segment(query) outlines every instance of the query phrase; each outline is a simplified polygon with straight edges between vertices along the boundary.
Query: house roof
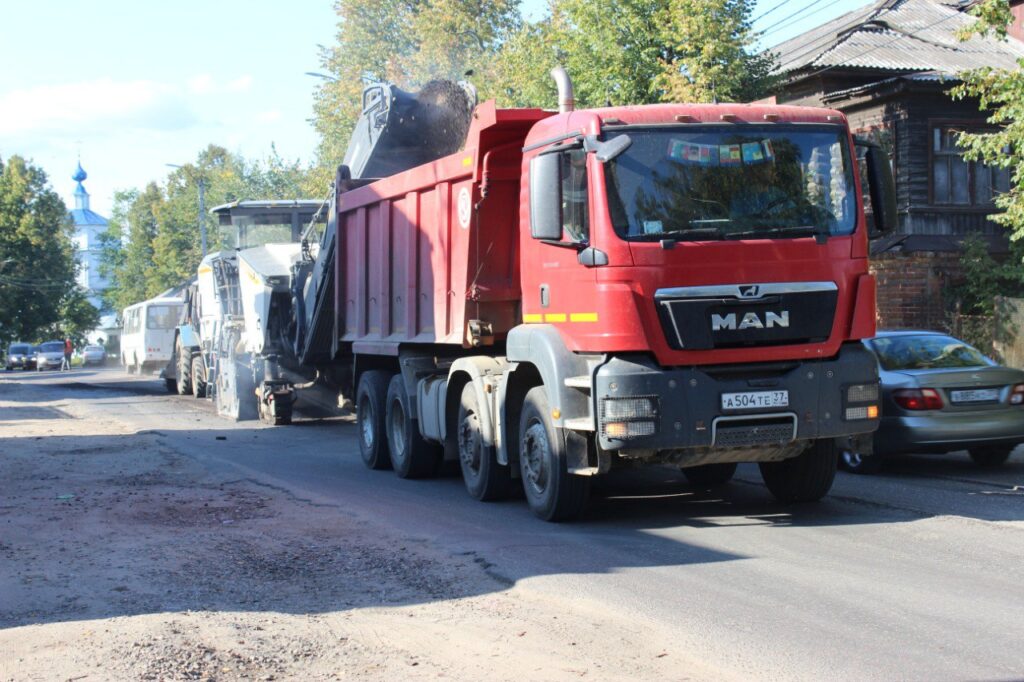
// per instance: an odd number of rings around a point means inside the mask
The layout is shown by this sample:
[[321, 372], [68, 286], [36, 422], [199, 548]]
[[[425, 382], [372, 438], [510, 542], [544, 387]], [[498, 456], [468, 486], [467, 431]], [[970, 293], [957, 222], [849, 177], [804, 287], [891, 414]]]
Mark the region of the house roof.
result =
[[976, 36], [965, 42], [958, 41], [957, 31], [974, 23], [974, 18], [964, 12], [961, 3], [938, 0], [879, 0], [875, 4], [850, 12], [772, 48], [778, 61], [777, 72], [795, 78], [808, 72], [841, 67], [845, 70], [858, 70], [908, 72], [933, 72], [937, 76], [952, 76], [961, 71], [985, 66], [1012, 69], [1016, 68], [1018, 59], [1024, 58], [1024, 43], [1012, 38], [1006, 41]]
[[107, 219], [88, 208], [78, 208], [70, 210], [70, 213], [75, 226], [97, 225], [104, 226], [108, 225]]

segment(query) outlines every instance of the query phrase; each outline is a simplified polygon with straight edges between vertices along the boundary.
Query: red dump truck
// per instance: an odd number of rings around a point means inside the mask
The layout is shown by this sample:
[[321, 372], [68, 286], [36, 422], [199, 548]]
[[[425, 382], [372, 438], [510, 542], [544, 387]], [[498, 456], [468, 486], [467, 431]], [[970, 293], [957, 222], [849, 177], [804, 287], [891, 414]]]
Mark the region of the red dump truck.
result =
[[496, 108], [492, 101], [476, 107], [461, 151], [368, 184], [348, 182], [341, 167], [328, 228], [336, 236], [331, 291], [321, 321], [319, 365], [336, 368], [344, 392], [354, 390], [363, 461], [373, 469], [391, 468], [406, 478], [430, 476], [444, 461], [459, 462], [469, 494], [481, 500], [501, 499], [520, 485], [534, 514], [546, 520], [569, 519], [582, 511], [592, 478], [617, 466], [647, 463], [678, 465], [694, 485], [708, 487], [728, 481], [739, 462], [758, 462], [766, 486], [782, 502], [817, 500], [830, 490], [836, 467], [835, 440], [871, 433], [877, 426], [879, 398], [876, 364], [857, 340], [874, 335], [876, 283], [868, 271], [868, 230], [885, 230], [896, 219], [892, 176], [883, 151], [854, 141], [843, 114], [826, 109], [754, 105], [669, 104], [573, 110], [571, 84], [559, 71], [559, 111]]

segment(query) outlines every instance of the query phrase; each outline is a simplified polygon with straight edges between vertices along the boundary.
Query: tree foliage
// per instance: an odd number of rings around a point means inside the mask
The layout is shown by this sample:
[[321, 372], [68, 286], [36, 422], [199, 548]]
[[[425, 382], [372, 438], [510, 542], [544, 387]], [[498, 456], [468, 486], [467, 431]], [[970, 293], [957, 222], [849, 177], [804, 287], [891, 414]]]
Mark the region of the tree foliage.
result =
[[[109, 228], [101, 239], [103, 272], [112, 283], [104, 293], [105, 303], [116, 311], [179, 285], [193, 278], [202, 256], [199, 220], [199, 181], [205, 183], [205, 209], [236, 200], [318, 198], [326, 195], [327, 187], [314, 184], [310, 170], [299, 164], [281, 159], [274, 150], [264, 161], [252, 161], [216, 145], [210, 145], [200, 153], [195, 161], [169, 173], [163, 185], [151, 181], [143, 190], [129, 190], [116, 193]], [[209, 214], [205, 216], [209, 252], [224, 246], [225, 234]]]
[[503, 44], [519, 27], [519, 0], [337, 0], [338, 30], [335, 44], [322, 50], [322, 67], [332, 79], [319, 84], [314, 97], [314, 126], [320, 135], [319, 163], [324, 168], [333, 170], [343, 159], [351, 132], [360, 113], [362, 88], [366, 81], [389, 81], [405, 88], [415, 89], [436, 78], [461, 79], [472, 69], [475, 83], [493, 84], [494, 59]]
[[37, 341], [47, 337], [70, 335], [76, 336], [98, 324], [98, 312], [87, 300], [75, 281], [77, 266], [72, 242], [73, 228], [65, 204], [49, 185], [45, 172], [18, 156], [11, 156], [6, 163], [0, 160], [0, 344], [5, 345], [14, 340]]
[[763, 96], [770, 88], [771, 57], [752, 53], [754, 37], [749, 21], [754, 0], [550, 0], [549, 14], [534, 23], [520, 19], [518, 0], [337, 0], [338, 30], [336, 43], [322, 53], [322, 67], [334, 80], [320, 84], [314, 99], [314, 124], [321, 137], [320, 164], [331, 169], [340, 163], [360, 110], [360, 97], [365, 80], [386, 80], [404, 87], [416, 87], [434, 78], [462, 79], [469, 69], [482, 99], [496, 98], [501, 106], [553, 107], [557, 90], [548, 72], [556, 65], [564, 65], [570, 74], [579, 106], [639, 104], [667, 101], [743, 101]]
[[[970, 97], [978, 99], [982, 110], [990, 112], [987, 121], [997, 127], [986, 132], [960, 134], [958, 142], [964, 149], [964, 158], [985, 163], [995, 167], [1011, 169], [1010, 192], [995, 197], [995, 204], [1002, 212], [991, 217], [995, 221], [1009, 228], [1014, 239], [1024, 236], [1024, 58], [1017, 60], [1017, 67], [1011, 70], [985, 67], [958, 74], [962, 82], [952, 90], [953, 96], [959, 99]], [[975, 35], [992, 35], [1003, 40], [1007, 39], [1007, 30], [1012, 18], [1007, 0], [985, 0], [971, 10], [978, 20], [959, 37], [965, 40]]]

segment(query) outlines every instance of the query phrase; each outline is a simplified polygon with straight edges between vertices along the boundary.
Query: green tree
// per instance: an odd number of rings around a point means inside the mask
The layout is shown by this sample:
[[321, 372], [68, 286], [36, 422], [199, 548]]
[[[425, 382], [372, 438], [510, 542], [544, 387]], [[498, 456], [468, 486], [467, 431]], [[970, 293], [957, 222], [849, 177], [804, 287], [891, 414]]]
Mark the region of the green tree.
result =
[[752, 53], [754, 35], [750, 26], [751, 0], [553, 0], [549, 17], [526, 25], [508, 41], [498, 57], [498, 99], [516, 106], [552, 106], [556, 93], [548, 73], [554, 64], [563, 64], [573, 78], [577, 103], [581, 106], [640, 104], [670, 101], [706, 102], [716, 97], [724, 101], [744, 101], [761, 97], [771, 88], [772, 56]]
[[[1024, 57], [1014, 69], [979, 68], [958, 74], [962, 83], [952, 89], [953, 98], [962, 99], [970, 97], [978, 98], [982, 111], [990, 112], [987, 121], [997, 127], [990, 132], [960, 134], [958, 142], [964, 148], [964, 158], [985, 163], [995, 167], [1011, 169], [1010, 191], [995, 197], [995, 204], [1002, 212], [992, 216], [993, 220], [1009, 228], [1013, 239], [1024, 237]], [[976, 36], [994, 36], [1003, 40], [1007, 40], [1007, 30], [1012, 18], [1007, 0], [985, 0], [970, 10], [978, 20], [959, 36], [964, 40]]]
[[[64, 203], [49, 185], [45, 172], [18, 156], [11, 156], [5, 165], [0, 159], [0, 345], [15, 340], [35, 341], [45, 333], [56, 333], [70, 325], [95, 322], [97, 311], [85, 301], [93, 313], [83, 310], [79, 302], [85, 300], [75, 281], [77, 267], [72, 242], [73, 227]], [[73, 320], [64, 318], [71, 312]]]
[[768, 53], [755, 54], [752, 50], [755, 38], [751, 25], [750, 14], [754, 4], [748, 0], [671, 0], [660, 13], [657, 20], [668, 48], [662, 59], [662, 69], [658, 82], [664, 101], [693, 102], [709, 102], [715, 100], [741, 102], [763, 97], [771, 88], [774, 82], [771, 73], [775, 59]]
[[116, 312], [136, 302], [146, 299], [159, 292], [150, 293], [149, 280], [153, 266], [153, 241], [157, 232], [157, 214], [165, 201], [163, 192], [155, 182], [151, 182], [142, 190], [128, 190], [115, 193], [112, 215], [107, 232], [101, 236], [101, 271], [111, 284], [104, 292], [104, 302]]
[[388, 81], [405, 88], [416, 89], [435, 78], [462, 79], [468, 70], [474, 72], [473, 82], [480, 83], [485, 97], [494, 85], [495, 58], [505, 41], [519, 29], [519, 0], [337, 0], [338, 29], [336, 43], [322, 52], [321, 61], [323, 70], [334, 79], [320, 83], [314, 96], [314, 125], [321, 139], [318, 155], [322, 181], [333, 177], [333, 169], [342, 161], [351, 133], [360, 113], [362, 89], [366, 81]]
[[[109, 229], [101, 238], [103, 271], [112, 283], [104, 295], [106, 304], [117, 311], [188, 281], [194, 276], [202, 256], [199, 223], [199, 181], [204, 182], [206, 208], [243, 199], [276, 199], [321, 198], [326, 195], [327, 187], [314, 184], [312, 171], [299, 163], [281, 158], [274, 148], [265, 160], [250, 160], [216, 145], [209, 145], [190, 163], [169, 173], [163, 186], [151, 181], [144, 190], [130, 190], [116, 193]], [[209, 251], [223, 248], [226, 233], [221, 231], [212, 216], [205, 215]]]

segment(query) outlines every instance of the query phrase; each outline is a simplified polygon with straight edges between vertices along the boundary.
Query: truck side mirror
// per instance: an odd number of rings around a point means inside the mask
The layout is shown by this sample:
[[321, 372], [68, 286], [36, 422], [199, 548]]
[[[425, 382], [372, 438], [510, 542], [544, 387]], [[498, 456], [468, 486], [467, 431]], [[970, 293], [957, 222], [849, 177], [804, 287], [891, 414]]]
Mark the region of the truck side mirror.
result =
[[530, 222], [531, 236], [535, 239], [558, 240], [562, 237], [561, 164], [561, 156], [557, 153], [540, 154], [531, 160], [529, 188], [530, 194]]
[[893, 174], [888, 156], [877, 143], [861, 139], [856, 140], [857, 146], [865, 150], [864, 158], [866, 169], [868, 192], [870, 198], [874, 223], [872, 233], [879, 235], [895, 230], [898, 224], [897, 205], [895, 186]]

